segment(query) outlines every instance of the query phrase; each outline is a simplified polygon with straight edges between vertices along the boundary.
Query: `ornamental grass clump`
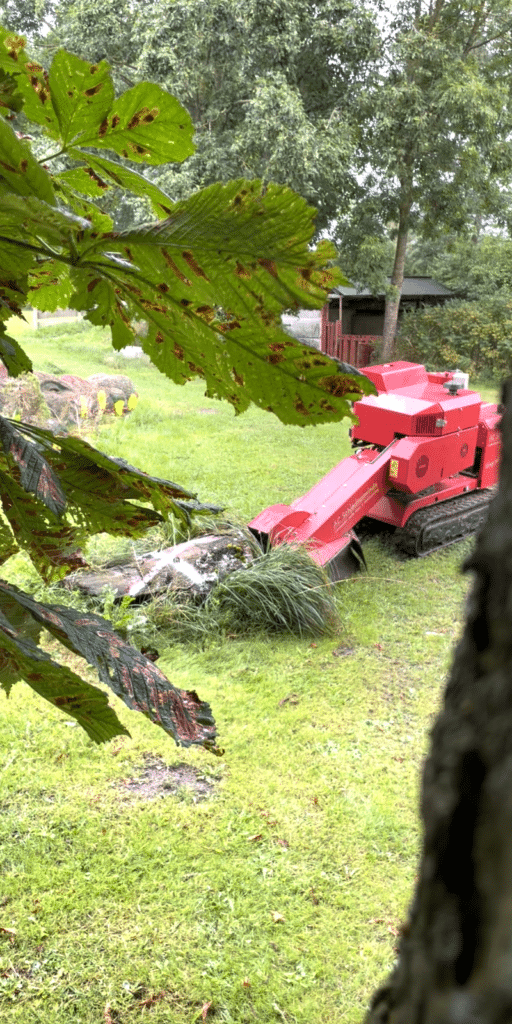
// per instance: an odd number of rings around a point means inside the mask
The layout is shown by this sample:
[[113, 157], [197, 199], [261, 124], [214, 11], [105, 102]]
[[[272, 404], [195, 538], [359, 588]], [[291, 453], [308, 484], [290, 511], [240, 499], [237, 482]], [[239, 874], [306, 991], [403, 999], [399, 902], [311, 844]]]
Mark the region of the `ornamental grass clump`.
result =
[[317, 636], [334, 632], [338, 624], [338, 618], [334, 590], [324, 570], [317, 565], [303, 547], [283, 545], [271, 549], [257, 558], [246, 567], [230, 574], [217, 584], [206, 601], [205, 610], [210, 618], [217, 620], [223, 630], [237, 635], [257, 631], [287, 633], [300, 636]]

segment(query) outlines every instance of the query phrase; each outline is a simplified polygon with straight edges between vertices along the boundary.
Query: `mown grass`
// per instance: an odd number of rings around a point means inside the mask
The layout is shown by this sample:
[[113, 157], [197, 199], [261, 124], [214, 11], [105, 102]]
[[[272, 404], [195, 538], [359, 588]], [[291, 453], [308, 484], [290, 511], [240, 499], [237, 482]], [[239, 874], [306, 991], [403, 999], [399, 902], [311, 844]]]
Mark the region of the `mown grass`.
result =
[[[132, 735], [98, 749], [75, 727], [20, 683], [3, 706], [0, 733], [2, 780], [0, 931], [0, 1013], [8, 1024], [136, 1024], [188, 1024], [203, 1019], [230, 1023], [357, 1024], [370, 994], [392, 965], [397, 932], [412, 892], [418, 849], [417, 803], [419, 771], [461, 619], [467, 582], [458, 571], [470, 541], [420, 561], [401, 561], [377, 538], [365, 544], [369, 573], [337, 586], [337, 599], [342, 625], [339, 635], [315, 641], [261, 637], [176, 646], [159, 662], [175, 685], [196, 689], [213, 706], [225, 754], [217, 761], [201, 750], [180, 751], [157, 729], [112, 699]], [[268, 504], [297, 497], [348, 451], [344, 424], [307, 431], [284, 427], [257, 411], [235, 419], [230, 409], [206, 400], [198, 383], [176, 389], [148, 366], [125, 366], [142, 395], [135, 414], [101, 428], [97, 444], [151, 471], [174, 479], [246, 520]], [[197, 804], [188, 791], [148, 801], [131, 796], [125, 781], [141, 773], [149, 755], [195, 766], [213, 782], [212, 796]], [[28, 344], [39, 368], [49, 363], [84, 375], [119, 361], [96, 331], [55, 342], [41, 332]]]

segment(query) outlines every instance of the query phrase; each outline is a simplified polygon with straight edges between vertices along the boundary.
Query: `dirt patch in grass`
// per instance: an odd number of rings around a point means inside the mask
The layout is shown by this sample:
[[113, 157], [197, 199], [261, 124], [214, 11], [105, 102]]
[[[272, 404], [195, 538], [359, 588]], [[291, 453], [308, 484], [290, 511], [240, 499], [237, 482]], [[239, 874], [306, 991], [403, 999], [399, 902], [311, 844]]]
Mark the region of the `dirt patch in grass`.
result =
[[159, 757], [155, 755], [147, 755], [144, 759], [144, 764], [138, 776], [123, 780], [121, 786], [123, 793], [132, 797], [145, 800], [173, 796], [190, 799], [194, 802], [198, 802], [211, 796], [214, 790], [213, 782], [198, 769], [184, 762], [168, 765]]

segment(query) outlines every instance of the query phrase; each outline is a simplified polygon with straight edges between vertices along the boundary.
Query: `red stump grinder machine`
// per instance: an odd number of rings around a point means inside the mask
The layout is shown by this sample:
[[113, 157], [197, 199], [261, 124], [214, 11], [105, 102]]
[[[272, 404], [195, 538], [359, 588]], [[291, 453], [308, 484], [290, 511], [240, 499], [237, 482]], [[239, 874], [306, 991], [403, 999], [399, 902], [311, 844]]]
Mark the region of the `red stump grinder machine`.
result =
[[248, 525], [264, 548], [283, 543], [306, 544], [314, 560], [327, 570], [333, 581], [345, 578], [364, 564], [364, 556], [354, 529], [363, 518], [394, 526], [397, 546], [409, 555], [421, 556], [475, 532], [485, 518], [498, 476], [500, 447], [498, 406], [482, 401], [480, 395], [467, 389], [467, 378], [458, 372], [428, 373], [423, 365], [401, 361], [367, 367], [362, 371], [375, 384], [377, 396], [366, 396], [353, 404], [359, 423], [349, 430], [354, 453], [340, 462], [313, 488], [290, 505], [276, 504], [262, 512]]

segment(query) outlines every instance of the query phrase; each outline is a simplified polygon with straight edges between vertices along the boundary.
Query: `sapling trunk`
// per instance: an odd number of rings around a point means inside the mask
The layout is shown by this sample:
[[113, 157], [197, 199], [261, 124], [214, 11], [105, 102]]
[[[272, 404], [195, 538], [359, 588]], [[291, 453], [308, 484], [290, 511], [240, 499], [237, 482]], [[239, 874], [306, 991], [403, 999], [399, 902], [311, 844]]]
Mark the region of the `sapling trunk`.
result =
[[403, 285], [408, 235], [406, 224], [408, 212], [401, 210], [400, 223], [396, 243], [395, 256], [389, 292], [386, 297], [383, 333], [383, 340], [382, 359], [384, 363], [393, 360], [396, 333], [400, 303]]

